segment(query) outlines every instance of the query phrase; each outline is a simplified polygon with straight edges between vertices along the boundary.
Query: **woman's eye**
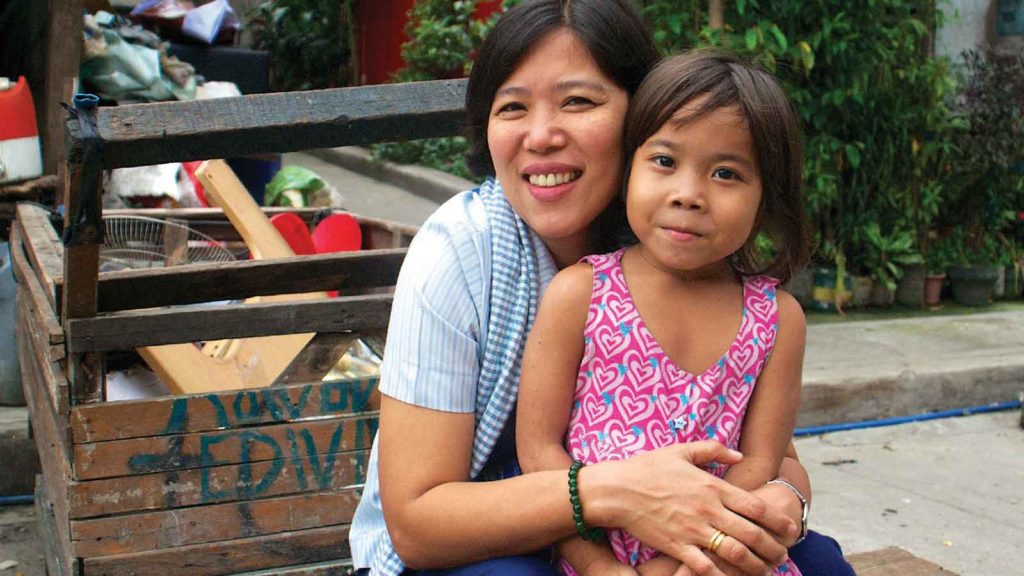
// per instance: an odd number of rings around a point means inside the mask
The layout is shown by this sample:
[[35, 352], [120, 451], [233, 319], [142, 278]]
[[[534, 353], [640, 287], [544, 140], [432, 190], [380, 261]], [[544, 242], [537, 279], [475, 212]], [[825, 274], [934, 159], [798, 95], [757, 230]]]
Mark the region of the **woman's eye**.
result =
[[663, 155], [658, 155], [652, 159], [655, 164], [660, 167], [665, 168], [675, 168], [675, 161], [671, 157]]
[[713, 173], [713, 177], [720, 179], [727, 180], [736, 180], [740, 179], [739, 174], [732, 170], [728, 168], [717, 168]]
[[500, 115], [508, 113], [513, 113], [525, 110], [525, 106], [521, 103], [517, 102], [509, 102], [503, 104], [496, 109], [495, 115]]
[[595, 102], [588, 98], [580, 96], [572, 96], [567, 99], [565, 103], [566, 106], [580, 107], [581, 106], [593, 106]]

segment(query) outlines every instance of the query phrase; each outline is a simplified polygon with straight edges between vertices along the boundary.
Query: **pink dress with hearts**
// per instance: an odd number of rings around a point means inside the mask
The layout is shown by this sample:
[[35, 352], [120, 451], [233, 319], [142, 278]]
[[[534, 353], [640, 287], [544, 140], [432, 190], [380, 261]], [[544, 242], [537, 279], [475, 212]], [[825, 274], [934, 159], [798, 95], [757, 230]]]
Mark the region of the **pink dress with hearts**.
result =
[[[570, 455], [586, 464], [620, 459], [675, 443], [712, 439], [735, 449], [739, 441], [743, 418], [756, 381], [772, 350], [777, 328], [776, 280], [765, 275], [745, 278], [741, 327], [726, 354], [701, 374], [693, 375], [676, 366], [656, 341], [637, 311], [624, 278], [621, 262], [623, 250], [612, 253], [584, 258], [593, 266], [594, 284], [584, 334], [584, 353], [578, 374], [567, 439]], [[616, 529], [607, 531], [610, 542], [619, 561], [636, 566], [659, 554], [625, 531]], [[800, 572], [789, 560], [774, 573], [799, 576]], [[708, 470], [721, 478], [727, 467], [721, 465]], [[564, 559], [560, 565], [565, 574], [576, 574]]]

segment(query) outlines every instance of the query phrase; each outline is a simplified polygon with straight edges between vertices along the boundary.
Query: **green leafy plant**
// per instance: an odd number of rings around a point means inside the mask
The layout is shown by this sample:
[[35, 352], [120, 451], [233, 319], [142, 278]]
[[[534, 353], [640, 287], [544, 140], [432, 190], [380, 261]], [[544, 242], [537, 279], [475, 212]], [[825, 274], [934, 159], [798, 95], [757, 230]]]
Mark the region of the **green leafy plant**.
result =
[[1024, 56], [1003, 54], [990, 49], [982, 51], [971, 51], [964, 54], [966, 77], [955, 107], [963, 126], [956, 137], [961, 156], [951, 166], [949, 180], [956, 185], [950, 187], [943, 216], [945, 223], [963, 227], [965, 232], [963, 254], [970, 262], [978, 261], [991, 264], [998, 260], [995, 238], [1001, 234], [1019, 240], [1022, 233], [1015, 217], [1024, 203], [1024, 177], [1020, 168], [1024, 161]]
[[247, 25], [253, 36], [253, 47], [270, 51], [270, 85], [273, 90], [284, 91], [329, 88], [348, 85], [350, 76], [352, 13], [352, 0], [268, 0], [256, 5], [248, 15]]
[[914, 237], [912, 231], [905, 229], [895, 229], [884, 235], [878, 223], [871, 223], [865, 227], [864, 234], [867, 240], [867, 248], [865, 265], [873, 280], [884, 285], [891, 291], [896, 289], [896, 283], [902, 276], [904, 267], [924, 263], [924, 259], [914, 248]]

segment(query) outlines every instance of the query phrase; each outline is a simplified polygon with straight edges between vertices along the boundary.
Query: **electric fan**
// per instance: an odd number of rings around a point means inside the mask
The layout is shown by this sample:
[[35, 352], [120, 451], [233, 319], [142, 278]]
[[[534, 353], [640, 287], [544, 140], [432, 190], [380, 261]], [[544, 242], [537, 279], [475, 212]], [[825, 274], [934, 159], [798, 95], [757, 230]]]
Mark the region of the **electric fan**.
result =
[[234, 255], [220, 243], [180, 222], [141, 216], [111, 216], [105, 218], [105, 239], [100, 249], [100, 271], [162, 267], [189, 263], [234, 261]]

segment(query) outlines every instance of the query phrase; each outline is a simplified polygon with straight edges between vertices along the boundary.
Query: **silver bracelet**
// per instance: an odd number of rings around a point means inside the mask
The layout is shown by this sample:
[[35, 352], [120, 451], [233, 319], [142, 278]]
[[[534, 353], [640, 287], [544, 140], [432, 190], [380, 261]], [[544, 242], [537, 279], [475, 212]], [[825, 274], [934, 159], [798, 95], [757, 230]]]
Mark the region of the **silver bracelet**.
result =
[[765, 485], [776, 484], [782, 485], [786, 487], [795, 494], [802, 506], [800, 533], [799, 538], [792, 544], [794, 546], [803, 542], [807, 535], [808, 531], [808, 520], [810, 505], [809, 501], [803, 495], [794, 485], [787, 481], [780, 478], [768, 481]]

